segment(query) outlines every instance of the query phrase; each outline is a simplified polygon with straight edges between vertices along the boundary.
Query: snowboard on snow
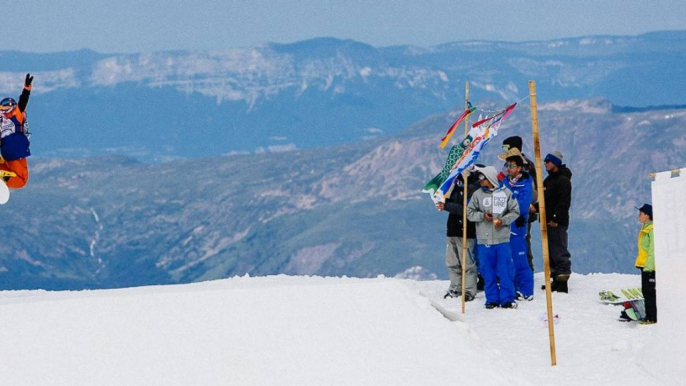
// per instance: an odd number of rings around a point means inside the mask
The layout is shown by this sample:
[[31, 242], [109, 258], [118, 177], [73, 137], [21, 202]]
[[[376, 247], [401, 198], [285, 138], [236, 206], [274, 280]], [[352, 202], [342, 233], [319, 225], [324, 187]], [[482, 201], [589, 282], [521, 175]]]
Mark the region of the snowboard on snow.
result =
[[601, 302], [608, 304], [622, 304], [628, 301], [636, 301], [644, 299], [643, 294], [640, 288], [624, 288], [626, 289], [612, 290], [606, 290], [599, 292], [599, 297]]
[[645, 316], [645, 309], [643, 293], [640, 288], [624, 288], [626, 289], [612, 290], [607, 290], [599, 292], [599, 297], [602, 303], [617, 305], [622, 305], [624, 308], [620, 314], [619, 321], [641, 321]]

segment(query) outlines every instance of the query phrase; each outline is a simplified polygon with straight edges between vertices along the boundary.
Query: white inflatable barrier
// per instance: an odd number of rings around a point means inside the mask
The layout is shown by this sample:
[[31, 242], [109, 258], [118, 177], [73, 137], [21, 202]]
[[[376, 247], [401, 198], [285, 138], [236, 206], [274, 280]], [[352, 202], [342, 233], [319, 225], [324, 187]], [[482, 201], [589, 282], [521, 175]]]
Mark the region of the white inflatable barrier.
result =
[[[659, 378], [664, 378], [665, 384], [685, 384], [686, 380], [683, 376], [686, 372], [686, 334], [684, 326], [686, 319], [686, 303], [683, 295], [686, 291], [686, 168], [653, 174], [654, 180], [651, 185], [655, 242], [656, 282], [658, 323], [651, 326], [642, 326], [647, 334], [652, 334], [653, 339], [647, 339], [646, 358], [649, 364], [647, 368]], [[683, 374], [678, 378], [671, 378], [679, 373]]]

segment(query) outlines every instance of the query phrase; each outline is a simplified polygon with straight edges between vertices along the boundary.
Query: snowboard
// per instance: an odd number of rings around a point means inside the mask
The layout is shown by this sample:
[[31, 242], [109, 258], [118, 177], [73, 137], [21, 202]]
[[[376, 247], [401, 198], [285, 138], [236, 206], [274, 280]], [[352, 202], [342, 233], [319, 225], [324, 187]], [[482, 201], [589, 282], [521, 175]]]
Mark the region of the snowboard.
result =
[[626, 289], [612, 290], [606, 290], [599, 292], [599, 297], [602, 302], [608, 304], [622, 304], [625, 302], [631, 302], [645, 299], [640, 288], [624, 288]]
[[624, 307], [618, 320], [626, 322], [642, 320], [645, 316], [645, 311], [644, 298], [640, 288], [624, 288], [626, 289], [612, 290], [607, 290], [599, 292], [600, 301], [606, 304], [621, 305]]
[[10, 197], [10, 191], [5, 182], [0, 179], [0, 205], [7, 203]]

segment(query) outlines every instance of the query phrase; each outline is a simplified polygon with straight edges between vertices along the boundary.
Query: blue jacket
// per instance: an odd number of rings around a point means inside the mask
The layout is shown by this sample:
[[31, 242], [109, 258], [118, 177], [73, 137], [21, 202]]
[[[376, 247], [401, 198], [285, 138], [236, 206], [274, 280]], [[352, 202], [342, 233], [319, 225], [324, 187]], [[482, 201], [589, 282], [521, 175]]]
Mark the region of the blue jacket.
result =
[[532, 202], [533, 190], [533, 181], [530, 175], [526, 172], [522, 171], [521, 176], [516, 182], [512, 182], [509, 177], [504, 178], [502, 184], [512, 191], [512, 196], [517, 200], [519, 207], [519, 215], [525, 219], [523, 227], [517, 227], [514, 221], [510, 228], [515, 235], [525, 236], [526, 232], [526, 225], [529, 215], [529, 209]]

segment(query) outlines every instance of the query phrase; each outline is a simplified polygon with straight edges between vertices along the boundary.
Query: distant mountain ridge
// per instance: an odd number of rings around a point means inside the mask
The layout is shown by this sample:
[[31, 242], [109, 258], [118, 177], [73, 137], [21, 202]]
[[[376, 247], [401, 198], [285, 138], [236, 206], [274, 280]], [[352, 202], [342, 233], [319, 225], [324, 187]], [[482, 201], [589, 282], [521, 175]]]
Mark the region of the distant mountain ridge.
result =
[[[459, 112], [430, 115], [396, 135], [327, 148], [149, 164], [119, 156], [72, 159], [32, 159], [32, 178], [27, 188], [13, 192], [10, 203], [1, 207], [4, 228], [12, 232], [0, 245], [0, 288], [102, 288], [190, 282], [240, 275], [290, 274], [371, 277], [382, 274], [387, 276], [445, 278], [445, 213], [437, 212], [428, 196], [419, 192], [425, 183], [442, 168], [447, 151], [437, 148], [441, 137]], [[540, 103], [539, 110], [542, 155], [558, 148], [574, 174], [570, 234], [570, 245], [574, 272], [633, 272], [638, 224], [634, 207], [650, 200], [650, 173], [684, 167], [686, 144], [686, 109], [624, 113], [614, 112], [609, 101], [596, 99]], [[524, 137], [524, 152], [533, 157], [529, 105], [524, 100], [502, 126], [499, 134], [480, 157], [480, 161], [497, 167], [500, 141], [511, 134]], [[540, 243], [534, 241], [537, 270], [542, 269]], [[484, 105], [480, 108], [491, 109], [498, 105]]]
[[602, 97], [619, 106], [684, 105], [686, 98], [680, 87], [686, 79], [686, 30], [630, 36], [598, 36], [520, 43], [475, 41], [450, 43], [432, 47], [397, 46], [377, 48], [357, 41], [321, 38], [290, 44], [273, 44], [219, 51], [177, 51], [114, 55], [83, 51], [49, 54], [33, 54], [10, 51], [0, 52], [0, 93], [18, 96], [24, 72], [35, 72], [36, 78], [29, 114], [35, 134], [34, 153], [54, 157], [123, 154], [149, 162], [242, 153], [270, 152], [328, 146], [395, 134], [414, 122], [429, 115], [452, 110], [462, 104], [465, 82], [469, 80], [471, 100], [511, 102], [527, 96], [527, 80], [536, 79], [541, 102]]

